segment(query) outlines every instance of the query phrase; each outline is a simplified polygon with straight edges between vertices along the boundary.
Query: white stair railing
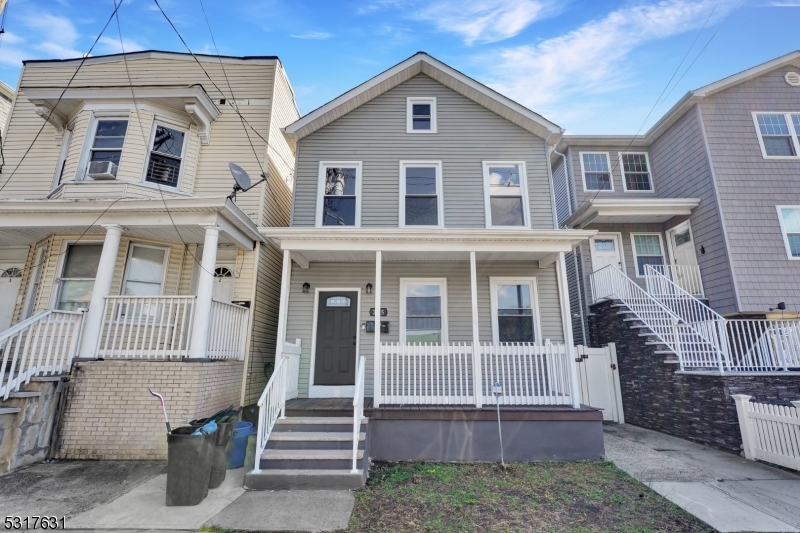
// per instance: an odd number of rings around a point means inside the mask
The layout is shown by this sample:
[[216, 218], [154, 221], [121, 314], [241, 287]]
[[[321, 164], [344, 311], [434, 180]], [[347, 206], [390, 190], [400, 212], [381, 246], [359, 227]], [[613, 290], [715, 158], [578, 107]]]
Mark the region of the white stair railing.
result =
[[704, 292], [699, 265], [646, 265], [646, 268], [651, 268], [660, 274], [673, 282], [690, 294], [695, 296], [704, 297]]
[[54, 375], [69, 371], [73, 359], [77, 354], [83, 322], [83, 311], [47, 310], [31, 317], [0, 333], [0, 354], [2, 358], [0, 365], [0, 398], [6, 400], [12, 392], [18, 392], [21, 385], [29, 383], [31, 378], [38, 375]]
[[301, 352], [301, 339], [296, 339], [295, 344], [283, 343], [277, 350], [274, 370], [257, 404], [259, 408], [254, 473], [260, 472], [260, 461], [274, 426], [278, 418], [285, 418], [285, 404], [287, 399], [291, 399], [297, 396], [299, 372], [299, 359]]
[[358, 362], [356, 373], [356, 378], [353, 405], [353, 445], [352, 468], [351, 473], [358, 473], [358, 458], [359, 440], [361, 424], [364, 418], [365, 380], [365, 374], [366, 360], [364, 356], [361, 356]]

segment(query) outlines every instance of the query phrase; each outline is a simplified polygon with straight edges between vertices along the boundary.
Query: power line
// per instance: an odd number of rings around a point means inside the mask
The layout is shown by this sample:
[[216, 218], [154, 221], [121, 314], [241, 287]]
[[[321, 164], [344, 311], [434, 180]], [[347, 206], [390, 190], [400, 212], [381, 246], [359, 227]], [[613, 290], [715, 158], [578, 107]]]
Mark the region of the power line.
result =
[[115, 8], [100, 32], [97, 36], [89, 50], [84, 56], [64, 89], [63, 89], [56, 102], [51, 108], [41, 127], [12, 172], [0, 188], [0, 193], [10, 181], [25, 160], [33, 146], [38, 139], [47, 124], [72, 83], [83, 65], [90, 56], [91, 52], [97, 44], [124, 0], [121, 0], [118, 6], [115, 1]]

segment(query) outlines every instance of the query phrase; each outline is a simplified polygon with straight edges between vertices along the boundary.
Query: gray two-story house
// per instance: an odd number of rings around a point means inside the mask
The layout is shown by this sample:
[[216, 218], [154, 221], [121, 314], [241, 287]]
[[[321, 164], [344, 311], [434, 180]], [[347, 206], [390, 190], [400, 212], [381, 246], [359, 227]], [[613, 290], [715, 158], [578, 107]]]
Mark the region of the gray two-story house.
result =
[[[328, 466], [363, 476], [367, 457], [383, 459], [495, 460], [501, 458], [494, 403], [502, 403], [506, 459], [583, 458], [602, 454], [599, 412], [581, 407], [570, 316], [565, 256], [581, 241], [594, 235], [594, 230], [559, 229], [548, 160], [549, 147], [563, 134], [560, 127], [426, 54], [420, 52], [287, 126], [284, 131], [297, 150], [291, 228], [262, 228], [261, 233], [284, 254], [275, 376], [261, 398], [260, 465], [274, 481], [250, 480], [250, 486], [294, 486], [289, 473], [278, 483], [275, 472], [312, 467], [305, 460]], [[345, 450], [322, 450], [332, 446], [318, 430], [338, 435]], [[297, 398], [282, 406], [281, 388]], [[322, 422], [310, 417], [322, 414], [335, 415]], [[302, 427], [309, 428], [306, 438], [297, 435]]]

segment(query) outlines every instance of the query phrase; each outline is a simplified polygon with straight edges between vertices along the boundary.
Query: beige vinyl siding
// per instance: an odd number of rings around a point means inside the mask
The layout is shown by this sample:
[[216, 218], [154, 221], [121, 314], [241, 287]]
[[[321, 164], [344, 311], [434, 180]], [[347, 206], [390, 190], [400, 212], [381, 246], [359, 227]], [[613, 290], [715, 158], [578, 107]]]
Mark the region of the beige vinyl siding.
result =
[[[66, 183], [49, 198], [54, 199], [107, 199], [120, 198], [155, 199], [160, 202], [162, 198], [171, 198], [186, 197], [178, 193], [165, 190], [159, 190], [158, 188], [140, 183], [118, 182], [110, 183], [101, 181], [82, 181], [78, 182]], [[172, 231], [174, 234], [174, 229], [170, 227], [167, 231]]]
[[12, 101], [4, 95], [0, 95], [0, 132], [4, 131], [4, 128], [8, 119], [9, 114], [11, 110]]
[[777, 205], [800, 205], [800, 158], [791, 160], [764, 160], [751, 112], [800, 112], [800, 90], [787, 84], [784, 79], [787, 70], [797, 70], [783, 67], [704, 99], [700, 105], [728, 241], [730, 262], [742, 312], [766, 313], [779, 302], [785, 302], [788, 310], [797, 311], [800, 307], [800, 261], [788, 259], [778, 219]]
[[73, 118], [72, 127], [72, 134], [66, 157], [62, 174], [61, 181], [68, 181], [77, 179], [79, 162], [84, 148], [92, 115], [92, 111], [81, 111]]
[[[311, 263], [309, 269], [293, 268], [287, 327], [287, 340], [301, 339], [303, 351], [300, 363], [300, 395], [308, 395], [315, 289], [348, 288], [361, 290], [361, 309], [360, 322], [376, 319], [369, 316], [369, 309], [374, 306], [374, 294], [365, 294], [366, 282], [374, 283], [375, 263]], [[472, 327], [469, 262], [383, 262], [383, 270], [381, 306], [388, 309], [389, 333], [380, 335], [383, 342], [395, 342], [399, 341], [400, 278], [447, 278], [448, 341], [453, 342], [472, 342]], [[564, 342], [555, 265], [543, 270], [531, 262], [479, 262], [477, 267], [479, 328], [481, 341], [492, 342], [491, 310], [489, 277], [537, 277], [542, 330], [542, 340], [549, 339], [554, 342]], [[366, 395], [373, 395], [373, 358], [374, 336], [361, 330], [358, 354], [366, 356]], [[302, 285], [306, 281], [312, 286], [309, 293], [302, 293]]]
[[[424, 75], [418, 75], [345, 115], [299, 142], [293, 226], [314, 226], [320, 161], [363, 161], [362, 209], [361, 224], [365, 227], [397, 227], [399, 200], [399, 160], [429, 160], [442, 162], [445, 227], [485, 227], [483, 171], [482, 161], [525, 161], [529, 188], [530, 217], [533, 228], [553, 228], [552, 206], [545, 145], [543, 140]], [[406, 97], [437, 97], [437, 134], [406, 133]]]

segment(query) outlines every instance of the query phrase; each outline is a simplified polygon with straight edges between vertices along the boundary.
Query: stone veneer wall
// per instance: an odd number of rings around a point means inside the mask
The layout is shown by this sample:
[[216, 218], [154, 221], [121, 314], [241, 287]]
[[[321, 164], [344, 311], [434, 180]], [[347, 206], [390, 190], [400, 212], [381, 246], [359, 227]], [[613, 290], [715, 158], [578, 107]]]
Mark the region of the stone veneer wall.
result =
[[589, 317], [590, 341], [592, 346], [599, 347], [613, 341], [616, 345], [625, 422], [733, 451], [741, 450], [741, 438], [735, 404], [731, 396], [735, 394], [747, 394], [754, 397], [754, 401], [786, 405], [791, 401], [800, 399], [800, 374], [778, 375], [704, 375], [681, 373], [678, 364], [663, 363], [667, 356], [653, 354], [655, 346], [644, 345], [648, 337], [638, 337], [639, 330], [630, 329], [630, 322], [622, 322], [626, 315], [617, 314], [618, 308], [611, 307], [615, 302], [606, 301], [591, 307], [592, 313]]
[[163, 413], [157, 399], [151, 396], [146, 389], [150, 388], [164, 396], [170, 422], [173, 428], [184, 425], [190, 420], [207, 416], [230, 405], [239, 406], [243, 369], [243, 361], [204, 361], [190, 362], [143, 360], [104, 360], [75, 363], [72, 370], [70, 391], [61, 425], [58, 457], [73, 459], [162, 460], [167, 458], [166, 430]]
[[21, 408], [19, 413], [0, 415], [0, 474], [43, 460], [47, 457], [55, 411], [58, 401], [57, 387], [59, 381], [33, 381], [21, 387], [23, 392], [41, 393], [40, 396], [21, 398], [10, 398], [2, 403], [2, 407]]

